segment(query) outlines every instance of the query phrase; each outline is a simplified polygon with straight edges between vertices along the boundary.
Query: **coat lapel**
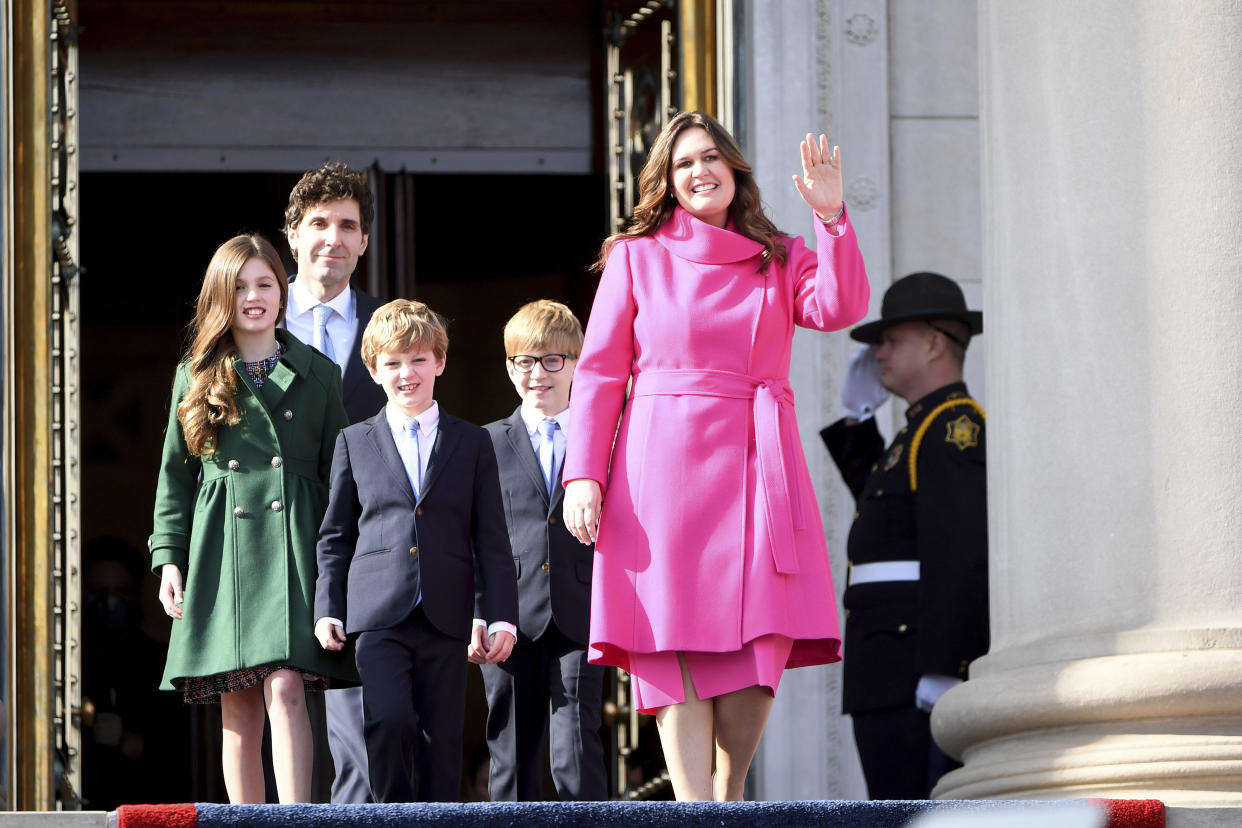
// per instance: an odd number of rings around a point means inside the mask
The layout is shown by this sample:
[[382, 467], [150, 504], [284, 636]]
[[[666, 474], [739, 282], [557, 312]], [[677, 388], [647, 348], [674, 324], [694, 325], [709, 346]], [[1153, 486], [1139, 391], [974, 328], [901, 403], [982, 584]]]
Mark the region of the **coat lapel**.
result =
[[371, 427], [367, 437], [388, 470], [412, 504], [416, 502], [408, 474], [395, 443], [385, 412], [381, 410], [379, 414], [369, 420]]
[[445, 467], [461, 439], [460, 421], [450, 415], [445, 414], [441, 411], [435, 442], [424, 474], [419, 496], [420, 501], [425, 498], [428, 492], [434, 485], [441, 471]]
[[517, 457], [520, 466], [529, 478], [533, 486], [541, 495], [546, 503], [548, 499], [546, 488], [541, 468], [524, 421], [521, 416], [519, 408], [507, 421], [506, 437], [511, 448]]

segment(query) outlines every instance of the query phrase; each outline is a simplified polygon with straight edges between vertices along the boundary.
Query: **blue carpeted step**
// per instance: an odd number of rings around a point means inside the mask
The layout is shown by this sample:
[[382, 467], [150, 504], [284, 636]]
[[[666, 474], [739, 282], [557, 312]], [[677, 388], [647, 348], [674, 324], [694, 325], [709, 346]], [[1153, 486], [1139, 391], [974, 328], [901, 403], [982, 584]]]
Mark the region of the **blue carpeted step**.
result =
[[661, 802], [537, 803], [496, 803], [448, 804], [233, 806], [198, 803], [197, 828], [268, 828], [272, 826], [310, 826], [328, 828], [401, 828], [408, 826], [439, 826], [445, 828], [506, 828], [510, 826], [581, 826], [585, 828], [716, 828], [720, 826], [755, 826], [762, 828], [817, 826], [848, 828], [903, 828], [916, 816], [930, 810], [953, 809], [963, 810], [1002, 809], [996, 813], [1064, 807], [1066, 802], [1002, 802], [998, 801], [914, 802], [801, 801], [797, 802], [693, 803]]

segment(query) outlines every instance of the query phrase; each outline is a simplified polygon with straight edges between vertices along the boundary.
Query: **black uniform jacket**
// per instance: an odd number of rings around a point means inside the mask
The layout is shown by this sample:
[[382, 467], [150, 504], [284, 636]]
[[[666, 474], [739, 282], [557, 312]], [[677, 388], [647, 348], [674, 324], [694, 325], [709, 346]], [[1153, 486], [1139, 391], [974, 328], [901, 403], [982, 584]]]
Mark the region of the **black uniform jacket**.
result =
[[[848, 713], [912, 705], [919, 676], [930, 673], [966, 678], [969, 664], [988, 650], [985, 426], [963, 383], [954, 383], [934, 391], [907, 409], [907, 423], [886, 450], [873, 418], [851, 426], [840, 420], [820, 433], [858, 504], [847, 545], [850, 566], [881, 561], [919, 561], [919, 581], [890, 581], [847, 585], [843, 708]], [[911, 457], [913, 442], [921, 435], [912, 481]]]

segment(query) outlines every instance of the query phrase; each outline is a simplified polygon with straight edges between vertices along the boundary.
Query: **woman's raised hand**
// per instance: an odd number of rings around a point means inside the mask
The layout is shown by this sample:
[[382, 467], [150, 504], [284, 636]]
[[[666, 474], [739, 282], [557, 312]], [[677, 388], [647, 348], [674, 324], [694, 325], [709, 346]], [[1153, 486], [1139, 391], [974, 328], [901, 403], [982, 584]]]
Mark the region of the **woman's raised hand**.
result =
[[602, 502], [602, 495], [599, 483], [590, 479], [570, 480], [565, 486], [563, 509], [563, 519], [566, 527], [574, 537], [584, 544], [589, 545], [595, 543]]
[[821, 134], [817, 142], [812, 134], [808, 133], [800, 145], [803, 172], [801, 176], [795, 174], [793, 178], [794, 184], [802, 198], [816, 213], [822, 221], [829, 221], [838, 214], [843, 202], [843, 186], [839, 147], [833, 146], [830, 151], [826, 135]]

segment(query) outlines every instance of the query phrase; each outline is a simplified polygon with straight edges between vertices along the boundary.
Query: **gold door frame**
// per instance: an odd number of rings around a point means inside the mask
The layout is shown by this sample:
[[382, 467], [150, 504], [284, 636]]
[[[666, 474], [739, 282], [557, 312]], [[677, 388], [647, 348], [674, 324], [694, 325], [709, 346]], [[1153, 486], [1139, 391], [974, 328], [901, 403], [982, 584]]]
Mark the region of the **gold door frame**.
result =
[[6, 681], [3, 688], [5, 744], [4, 809], [37, 810], [78, 806], [80, 742], [79, 555], [77, 345], [77, 100], [76, 3], [72, 0], [0, 0], [0, 32], [3, 36], [4, 170], [3, 330], [3, 505], [4, 605], [7, 609], [0, 648]]
[[[607, 232], [611, 234], [624, 228], [633, 212], [637, 187], [634, 157], [645, 157], [646, 146], [673, 115], [682, 110], [700, 110], [712, 115], [732, 131], [733, 99], [732, 93], [734, 26], [733, 0], [647, 0], [627, 15], [616, 1], [609, 6], [606, 30], [606, 54], [605, 135], [609, 180], [609, 216]], [[648, 105], [641, 91], [642, 83], [623, 55], [626, 44], [635, 34], [646, 34], [657, 26], [659, 31], [658, 93], [651, 89], [654, 105]]]

